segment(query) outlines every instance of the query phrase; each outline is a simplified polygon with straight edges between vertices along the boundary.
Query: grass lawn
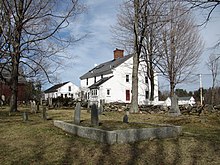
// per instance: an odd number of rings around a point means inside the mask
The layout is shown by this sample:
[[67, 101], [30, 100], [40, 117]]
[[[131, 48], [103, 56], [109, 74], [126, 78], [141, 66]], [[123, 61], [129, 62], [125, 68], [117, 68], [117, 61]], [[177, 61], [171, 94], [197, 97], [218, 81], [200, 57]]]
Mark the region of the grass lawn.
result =
[[[48, 110], [48, 115], [51, 120], [43, 121], [41, 113], [33, 114], [29, 113], [29, 121], [23, 122], [22, 118], [22, 113], [25, 109], [21, 108], [21, 112], [13, 113], [9, 117], [6, 106], [4, 109], [0, 109], [0, 164], [30, 165], [52, 165], [56, 164], [60, 165], [83, 164], [107, 164], [111, 165], [116, 164], [147, 164], [152, 165], [156, 164], [161, 165], [179, 164], [186, 165], [192, 165], [196, 164], [201, 165], [216, 164], [220, 164], [220, 113], [215, 113], [207, 115], [198, 116], [192, 115], [183, 115], [179, 117], [169, 117], [164, 114], [135, 114], [129, 115], [129, 122], [136, 122], [165, 123], [179, 125], [183, 126], [183, 135], [177, 138], [169, 139], [155, 139], [134, 143], [109, 145], [103, 144], [90, 140], [78, 137], [68, 134], [53, 126], [53, 120], [72, 120], [73, 116], [73, 110]], [[120, 112], [107, 112], [100, 116], [100, 120], [103, 124], [109, 120], [111, 124], [117, 121], [116, 123], [121, 123], [124, 113]], [[86, 110], [82, 110], [81, 116], [82, 120], [89, 120], [90, 115]]]

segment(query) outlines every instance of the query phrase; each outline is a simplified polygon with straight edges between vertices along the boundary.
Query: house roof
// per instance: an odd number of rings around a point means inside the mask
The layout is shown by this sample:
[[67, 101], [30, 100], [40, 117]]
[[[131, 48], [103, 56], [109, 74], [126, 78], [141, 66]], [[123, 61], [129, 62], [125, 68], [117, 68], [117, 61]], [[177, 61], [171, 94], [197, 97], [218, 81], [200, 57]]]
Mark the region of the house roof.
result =
[[92, 85], [88, 87], [91, 89], [95, 89], [99, 88], [99, 86], [114, 76], [109, 76], [111, 77], [105, 77], [101, 79]]
[[50, 93], [57, 92], [57, 88], [58, 89], [68, 83], [70, 82], [68, 81], [69, 82], [65, 82], [63, 83], [57, 84], [51, 87], [44, 91], [46, 93]]
[[103, 63], [95, 67], [80, 77], [81, 80], [84, 79], [93, 77], [98, 76], [104, 75], [112, 73], [112, 69], [115, 68], [127, 60], [134, 55], [132, 54], [128, 55], [127, 55], [121, 58], [114, 59], [110, 61]]

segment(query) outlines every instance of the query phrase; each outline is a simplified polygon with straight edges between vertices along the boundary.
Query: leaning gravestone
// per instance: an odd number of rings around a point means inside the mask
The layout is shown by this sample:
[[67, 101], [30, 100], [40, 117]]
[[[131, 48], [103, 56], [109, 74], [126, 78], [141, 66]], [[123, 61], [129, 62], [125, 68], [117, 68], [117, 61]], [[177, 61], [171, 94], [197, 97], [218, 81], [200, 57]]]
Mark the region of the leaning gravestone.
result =
[[170, 116], [177, 116], [181, 115], [181, 114], [178, 104], [178, 99], [176, 95], [174, 94], [171, 98], [171, 106], [169, 112], [168, 112]]
[[79, 101], [76, 105], [74, 115], [74, 123], [76, 124], [80, 124], [80, 119], [81, 109], [81, 105]]
[[93, 104], [91, 108], [91, 125], [94, 126], [98, 126], [99, 124], [98, 111], [97, 105], [95, 104]]

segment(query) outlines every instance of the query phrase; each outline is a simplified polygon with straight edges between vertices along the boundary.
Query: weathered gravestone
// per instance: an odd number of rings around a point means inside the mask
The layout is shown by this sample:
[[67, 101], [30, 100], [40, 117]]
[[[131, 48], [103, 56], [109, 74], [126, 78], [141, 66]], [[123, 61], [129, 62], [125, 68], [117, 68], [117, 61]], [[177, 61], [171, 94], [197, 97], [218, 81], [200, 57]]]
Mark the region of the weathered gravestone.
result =
[[28, 113], [27, 112], [23, 112], [23, 119], [24, 123], [26, 121], [28, 121]]
[[123, 118], [123, 123], [128, 123], [128, 119], [129, 111], [126, 111], [126, 113]]
[[176, 95], [174, 94], [171, 98], [171, 106], [169, 112], [168, 112], [170, 116], [177, 116], [181, 115], [181, 114], [178, 104], [178, 99]]
[[49, 100], [49, 107], [51, 107], [53, 103], [52, 98], [49, 97], [48, 102]]
[[47, 107], [43, 106], [43, 111], [42, 118], [45, 120], [47, 120], [47, 117], [46, 108]]
[[31, 113], [36, 113], [36, 102], [33, 100], [34, 101], [30, 100]]
[[94, 103], [91, 107], [91, 125], [94, 126], [98, 126], [99, 125], [98, 110], [96, 103], [95, 105]]
[[80, 120], [81, 110], [81, 105], [79, 101], [76, 105], [74, 113], [74, 123], [76, 124], [80, 124]]
[[128, 123], [128, 115], [124, 115], [123, 119], [123, 123]]
[[36, 112], [37, 114], [40, 110], [40, 105], [38, 101], [37, 103]]
[[104, 113], [104, 102], [105, 104], [104, 100], [100, 100], [99, 115], [100, 113], [101, 115], [103, 111]]

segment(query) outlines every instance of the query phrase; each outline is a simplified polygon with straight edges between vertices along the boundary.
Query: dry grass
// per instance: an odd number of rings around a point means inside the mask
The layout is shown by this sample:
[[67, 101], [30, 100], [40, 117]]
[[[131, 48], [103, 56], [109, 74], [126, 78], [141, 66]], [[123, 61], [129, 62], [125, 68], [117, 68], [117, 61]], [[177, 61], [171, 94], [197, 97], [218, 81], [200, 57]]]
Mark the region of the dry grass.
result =
[[[0, 164], [23, 164], [21, 165], [30, 164], [36, 165], [55, 164], [63, 164], [67, 165], [76, 164], [151, 164], [181, 164], [185, 165], [202, 164], [220, 164], [220, 117], [219, 113], [200, 116], [182, 116], [175, 118], [157, 114], [152, 115], [146, 114], [133, 114], [129, 116], [129, 122], [139, 122], [164, 123], [174, 124], [183, 126], [184, 134], [176, 139], [154, 139], [137, 143], [109, 145], [99, 143], [89, 140], [70, 135], [53, 126], [53, 119], [64, 120], [72, 120], [73, 111], [69, 110], [49, 110], [48, 115], [52, 120], [43, 121], [41, 113], [33, 114], [29, 113], [29, 121], [25, 122], [22, 121], [22, 113], [14, 113], [10, 117], [5, 109], [0, 109]], [[108, 120], [122, 121], [123, 113], [109, 112], [100, 116], [101, 123]], [[90, 116], [85, 109], [82, 112], [82, 120], [89, 120]]]

